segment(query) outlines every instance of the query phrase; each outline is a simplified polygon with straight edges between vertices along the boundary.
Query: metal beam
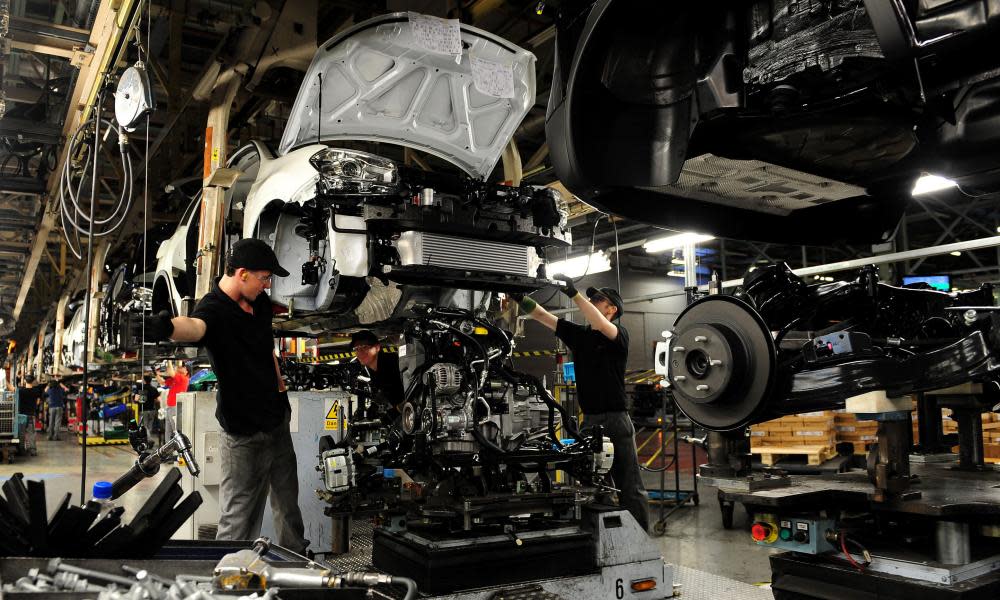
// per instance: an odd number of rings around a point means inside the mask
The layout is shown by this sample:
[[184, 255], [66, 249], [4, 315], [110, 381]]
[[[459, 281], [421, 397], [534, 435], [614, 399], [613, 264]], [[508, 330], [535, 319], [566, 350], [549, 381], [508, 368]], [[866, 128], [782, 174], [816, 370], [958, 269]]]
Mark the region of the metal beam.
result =
[[89, 42], [90, 31], [85, 29], [63, 25], [54, 24], [47, 21], [26, 17], [12, 16], [9, 21], [9, 30], [11, 34], [22, 33], [33, 34], [56, 40], [61, 40], [74, 43], [81, 46], [85, 45]]
[[8, 85], [3, 88], [4, 99], [8, 102], [30, 103], [31, 104], [37, 103], [41, 97], [41, 90], [33, 88], [25, 88]]
[[52, 145], [59, 144], [62, 140], [61, 132], [58, 125], [49, 123], [41, 123], [29, 120], [6, 117], [0, 120], [0, 137], [12, 137], [24, 142], [34, 142]]
[[549, 26], [526, 40], [522, 45], [535, 48], [551, 40], [555, 39], [556, 33], [555, 26]]
[[[965, 252], [990, 248], [1000, 248], [1000, 236], [994, 236], [920, 249], [878, 255], [871, 257], [825, 264], [816, 266], [792, 270], [797, 276], [816, 275], [854, 269], [870, 265], [876, 265], [947, 254], [954, 251], [960, 251]], [[673, 290], [624, 299], [623, 304], [629, 304], [673, 297], [684, 296], [686, 292], [682, 290]], [[723, 288], [734, 288], [742, 285], [743, 278], [721, 282]], [[549, 312], [556, 315], [576, 312], [576, 308], [554, 310]], [[704, 284], [697, 287], [701, 291], [708, 291], [708, 285]]]
[[0, 177], [0, 193], [25, 194], [42, 195], [46, 189], [46, 181], [33, 177], [21, 177], [13, 176], [11, 177]]
[[[932, 212], [928, 210], [926, 204], [917, 196], [917, 201], [921, 206], [944, 231], [935, 239], [934, 245], [938, 245], [949, 237], [955, 238], [952, 232], [956, 226], [960, 224], [966, 218], [966, 214], [977, 204], [977, 199], [965, 205], [960, 211], [955, 211], [956, 217], [951, 223], [947, 225]], [[926, 260], [926, 256], [917, 261], [909, 268], [908, 273], [912, 273]]]
[[149, 150], [149, 159], [153, 158], [188, 106], [195, 97], [193, 91], [202, 85], [202, 81], [211, 76], [213, 83], [218, 72], [218, 65], [217, 58], [227, 39], [225, 35], [218, 43], [199, 75], [195, 78], [196, 84], [191, 88], [190, 93], [184, 94], [182, 102], [175, 113], [171, 108], [171, 113], [165, 125], [160, 129]]
[[11, 17], [9, 21], [8, 37], [12, 48], [28, 51], [50, 56], [56, 56], [69, 59], [76, 65], [89, 60], [88, 44], [90, 32], [86, 30], [47, 22], [26, 17]]

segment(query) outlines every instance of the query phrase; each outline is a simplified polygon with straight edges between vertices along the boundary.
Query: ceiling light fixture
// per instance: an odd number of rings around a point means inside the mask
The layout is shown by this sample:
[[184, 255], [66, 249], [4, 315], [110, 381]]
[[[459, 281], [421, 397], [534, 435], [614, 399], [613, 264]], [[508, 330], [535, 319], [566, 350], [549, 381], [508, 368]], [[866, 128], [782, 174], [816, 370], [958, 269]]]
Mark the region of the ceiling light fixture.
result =
[[955, 181], [937, 175], [925, 174], [918, 179], [913, 187], [912, 194], [914, 196], [935, 192], [954, 187], [958, 187]]
[[696, 244], [715, 239], [714, 236], [706, 235], [690, 232], [686, 232], [646, 241], [642, 246], [648, 253], [657, 253], [676, 248], [682, 247], [688, 244]]
[[583, 255], [571, 258], [567, 260], [549, 263], [546, 270], [550, 276], [557, 274], [565, 275], [574, 279], [586, 275], [591, 275], [604, 272], [611, 270], [610, 258], [602, 250], [589, 255]]

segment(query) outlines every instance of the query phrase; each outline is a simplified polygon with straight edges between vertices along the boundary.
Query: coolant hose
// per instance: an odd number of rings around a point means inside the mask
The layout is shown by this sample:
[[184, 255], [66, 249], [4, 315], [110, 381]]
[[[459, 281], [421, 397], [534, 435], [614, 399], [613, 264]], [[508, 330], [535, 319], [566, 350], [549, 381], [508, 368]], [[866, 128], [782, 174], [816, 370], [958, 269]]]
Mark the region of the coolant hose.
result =
[[502, 455], [508, 452], [491, 441], [481, 432], [478, 426], [472, 428], [472, 433], [475, 440], [484, 448], [494, 453]]

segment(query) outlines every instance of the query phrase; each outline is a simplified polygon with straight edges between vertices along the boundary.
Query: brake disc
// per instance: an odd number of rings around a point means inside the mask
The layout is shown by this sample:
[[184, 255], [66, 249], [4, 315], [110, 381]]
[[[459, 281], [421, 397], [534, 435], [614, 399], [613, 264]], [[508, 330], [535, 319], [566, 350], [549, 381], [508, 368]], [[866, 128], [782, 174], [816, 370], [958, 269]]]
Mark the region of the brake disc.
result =
[[776, 371], [776, 353], [771, 334], [759, 313], [747, 303], [733, 296], [712, 295], [692, 303], [675, 321], [669, 356], [668, 378], [678, 408], [696, 423], [707, 429], [721, 431], [744, 427], [765, 411], [770, 398]]

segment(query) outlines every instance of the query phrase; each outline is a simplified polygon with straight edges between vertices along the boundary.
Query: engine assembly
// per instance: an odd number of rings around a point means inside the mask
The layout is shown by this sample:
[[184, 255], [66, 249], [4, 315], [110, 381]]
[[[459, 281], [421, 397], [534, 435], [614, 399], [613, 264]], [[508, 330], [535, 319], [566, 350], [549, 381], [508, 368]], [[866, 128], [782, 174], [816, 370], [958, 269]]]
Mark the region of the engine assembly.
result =
[[[353, 390], [360, 398], [345, 436], [338, 443], [327, 437], [321, 443], [320, 469], [325, 487], [320, 493], [329, 504], [329, 515], [365, 512], [382, 513], [393, 528], [441, 527], [452, 531], [530, 523], [535, 520], [579, 519], [580, 506], [602, 488], [613, 459], [613, 446], [598, 427], [580, 433], [574, 420], [551, 396], [538, 378], [513, 370], [508, 364], [513, 350], [509, 334], [467, 310], [417, 307], [421, 316], [406, 323], [399, 364], [405, 394], [399, 411], [367, 394], [363, 376], [355, 379]], [[559, 483], [550, 477], [554, 469], [569, 474], [576, 483]]]

